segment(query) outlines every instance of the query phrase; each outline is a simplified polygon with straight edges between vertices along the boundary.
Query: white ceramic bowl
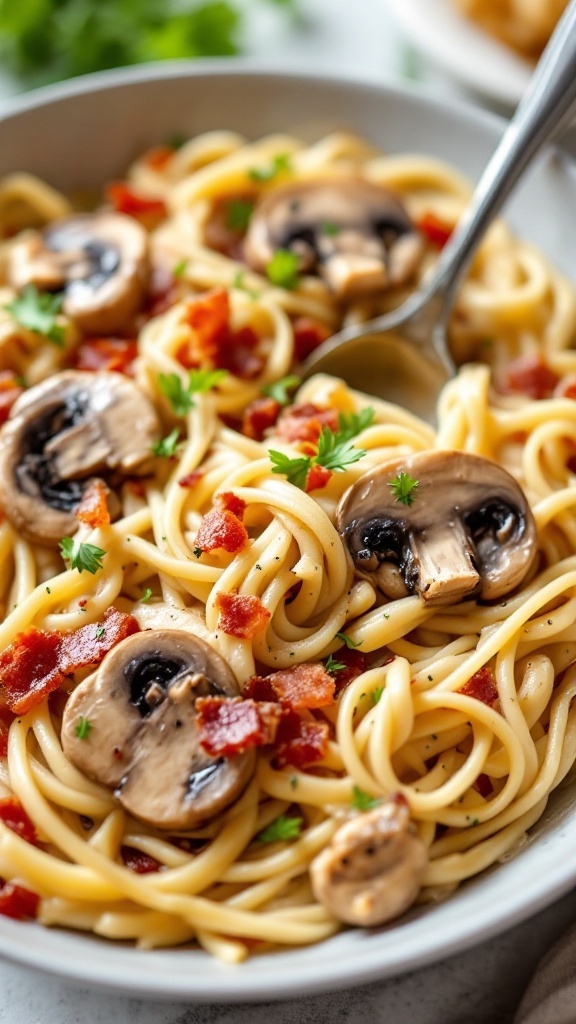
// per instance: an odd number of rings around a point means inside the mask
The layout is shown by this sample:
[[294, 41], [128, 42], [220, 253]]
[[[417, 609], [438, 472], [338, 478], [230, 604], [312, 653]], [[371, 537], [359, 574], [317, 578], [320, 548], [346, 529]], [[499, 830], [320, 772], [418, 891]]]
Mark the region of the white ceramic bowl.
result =
[[[502, 121], [468, 106], [446, 106], [421, 94], [323, 77], [269, 73], [238, 63], [178, 63], [96, 75], [24, 96], [0, 108], [0, 174], [19, 169], [34, 172], [64, 190], [96, 185], [121, 174], [130, 160], [145, 147], [161, 142], [176, 132], [196, 133], [213, 128], [231, 128], [254, 138], [271, 131], [289, 130], [311, 141], [332, 128], [352, 129], [367, 136], [388, 151], [410, 151], [442, 156], [476, 179], [502, 131]], [[144, 952], [89, 936], [0, 919], [0, 955], [73, 980], [159, 998], [230, 1001], [266, 999], [344, 987], [407, 971], [460, 951], [524, 920], [570, 889], [576, 881], [576, 812], [573, 789], [566, 789], [556, 795], [519, 856], [466, 884], [445, 903], [414, 910], [393, 926], [373, 931], [346, 931], [320, 945], [257, 957], [239, 967], [226, 967], [201, 952], [185, 949]], [[510, 203], [507, 215], [516, 232], [538, 244], [567, 274], [574, 274], [573, 219], [567, 212], [576, 209], [576, 166], [567, 158], [549, 152]]]

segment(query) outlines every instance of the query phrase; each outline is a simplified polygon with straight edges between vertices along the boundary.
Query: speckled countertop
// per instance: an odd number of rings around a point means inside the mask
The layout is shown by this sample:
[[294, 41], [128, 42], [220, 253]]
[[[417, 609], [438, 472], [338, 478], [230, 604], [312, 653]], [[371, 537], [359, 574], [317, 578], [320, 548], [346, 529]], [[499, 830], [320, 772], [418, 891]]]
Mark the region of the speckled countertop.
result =
[[[98, 990], [84, 988], [0, 961], [0, 1024], [134, 1024], [295, 1024], [463, 1024], [508, 1024], [540, 957], [576, 916], [576, 893], [571, 893], [530, 920], [477, 947], [414, 973], [338, 993], [303, 997], [271, 1003], [233, 1005], [172, 1003], [121, 997]], [[462, 90], [406, 48], [383, 0], [301, 0], [308, 14], [305, 29], [279, 39], [263, 5], [252, 4], [253, 27], [251, 55], [277, 66], [349, 72], [379, 82], [397, 81], [408, 75], [420, 79], [439, 96], [462, 95]], [[3, 82], [0, 74], [0, 90], [10, 91], [10, 84]]]

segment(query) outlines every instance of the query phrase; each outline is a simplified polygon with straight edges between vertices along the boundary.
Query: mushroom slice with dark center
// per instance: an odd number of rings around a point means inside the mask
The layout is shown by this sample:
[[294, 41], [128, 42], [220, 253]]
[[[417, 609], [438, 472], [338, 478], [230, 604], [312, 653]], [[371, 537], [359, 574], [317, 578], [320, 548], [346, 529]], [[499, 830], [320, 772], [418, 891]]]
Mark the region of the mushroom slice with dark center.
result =
[[64, 371], [29, 389], [14, 404], [9, 418], [0, 431], [0, 505], [25, 538], [48, 544], [54, 543], [78, 529], [74, 512], [94, 474], [140, 474], [149, 471], [152, 459], [151, 446], [160, 435], [160, 425], [152, 404], [134, 381], [119, 373], [105, 372]]
[[[195, 711], [196, 698], [211, 695], [234, 697], [240, 695], [236, 679], [227, 664], [208, 644], [181, 630], [149, 630], [130, 636], [106, 656], [96, 674], [78, 686], [68, 701], [63, 718], [61, 738], [65, 755], [87, 776], [113, 789], [122, 805], [134, 817], [160, 829], [179, 831], [191, 829], [219, 814], [241, 794], [253, 773], [255, 758], [253, 750], [228, 758], [211, 758], [200, 746]], [[80, 720], [90, 723], [86, 738], [77, 727]]]
[[[349, 550], [358, 574], [370, 579], [386, 596], [394, 599], [415, 593], [428, 605], [449, 605], [471, 596], [493, 601], [519, 585], [528, 573], [536, 557], [537, 539], [535, 523], [523, 491], [511, 475], [497, 464], [479, 456], [456, 451], [432, 451], [390, 461], [365, 474], [344, 494], [337, 511], [337, 527]], [[411, 482], [409, 494], [401, 494], [402, 475]]]
[[419, 892], [428, 860], [428, 854], [411, 821], [408, 805], [400, 794], [372, 810], [357, 815], [339, 828], [326, 848], [311, 863], [311, 881], [315, 896], [337, 919], [352, 925], [368, 927], [382, 924], [398, 916], [413, 904]]
[[8, 278], [11, 285], [18, 290], [32, 284], [41, 290], [64, 291], [63, 311], [84, 333], [109, 333], [119, 330], [138, 309], [144, 294], [148, 273], [148, 243], [146, 231], [137, 221], [123, 214], [101, 212], [73, 215], [53, 223], [42, 232], [30, 234], [14, 244], [10, 252]]
[[359, 178], [335, 178], [294, 183], [270, 191], [258, 204], [251, 218], [244, 246], [244, 254], [249, 264], [256, 270], [264, 271], [278, 250], [288, 250], [298, 255], [300, 272], [319, 272], [331, 290], [340, 298], [379, 291], [402, 283], [413, 276], [422, 255], [424, 242], [398, 198], [383, 188]]

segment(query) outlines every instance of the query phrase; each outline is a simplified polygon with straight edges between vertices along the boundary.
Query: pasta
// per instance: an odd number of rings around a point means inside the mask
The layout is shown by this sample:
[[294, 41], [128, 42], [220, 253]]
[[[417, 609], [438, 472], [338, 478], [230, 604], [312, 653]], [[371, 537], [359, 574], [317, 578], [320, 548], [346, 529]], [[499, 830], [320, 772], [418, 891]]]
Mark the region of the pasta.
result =
[[527, 58], [533, 60], [537, 59], [546, 45], [567, 4], [567, 0], [488, 0], [455, 0], [456, 4], [468, 17], [479, 23], [481, 27]]
[[[230, 964], [254, 951], [320, 942], [343, 925], [311, 883], [310, 867], [349, 821], [363, 820], [390, 798], [410, 813], [409, 833], [423, 856], [418, 901], [444, 899], [462, 882], [519, 850], [555, 788], [569, 778], [576, 756], [576, 405], [574, 398], [576, 303], [573, 286], [500, 221], [489, 230], [459, 295], [450, 323], [450, 346], [461, 369], [439, 397], [437, 428], [389, 402], [353, 391], [339, 379], [318, 375], [302, 383], [292, 377], [300, 357], [344, 324], [360, 321], [398, 305], [428, 271], [470, 193], [466, 180], [442, 162], [420, 155], [384, 155], [356, 136], [335, 133], [310, 146], [282, 134], [252, 142], [223, 130], [143, 154], [106, 193], [103, 204], [145, 224], [151, 271], [144, 285], [138, 275], [138, 239], [133, 239], [122, 291], [123, 327], [109, 326], [117, 294], [108, 299], [103, 321], [70, 287], [62, 231], [73, 206], [44, 182], [22, 174], [1, 181], [0, 412], [7, 421], [0, 431], [1, 575], [0, 676], [5, 753], [0, 762], [0, 912], [155, 948], [193, 942]], [[344, 495], [392, 459], [405, 467], [447, 452], [479, 457], [506, 470], [523, 491], [534, 520], [537, 552], [518, 583], [501, 598], [430, 604], [415, 592], [386, 597], [369, 573], [356, 572], [340, 526]], [[245, 263], [245, 241], [262, 203], [283, 195], [290, 215], [345, 181], [385, 191], [401, 246], [376, 289], [358, 288], [357, 231], [350, 231], [353, 269], [341, 266], [347, 240], [340, 237], [329, 280], [277, 239], [264, 267]], [[217, 810], [190, 817], [190, 795], [178, 795], [179, 743], [161, 750], [150, 723], [169, 705], [157, 673], [127, 697], [104, 673], [123, 650], [153, 650], [158, 664], [180, 658], [188, 637], [199, 638], [172, 708], [217, 666], [223, 681], [216, 697], [202, 690], [202, 743], [241, 772]], [[223, 709], [233, 717], [242, 706], [260, 715], [257, 727], [237, 745], [217, 731]], [[42, 488], [32, 495], [34, 515], [9, 488], [19, 480], [25, 490], [39, 466], [59, 500], [44, 514]], [[126, 383], [112, 412], [87, 383], [80, 403], [73, 388], [104, 372]], [[322, 209], [316, 224], [328, 249], [342, 229]], [[43, 426], [42, 452], [23, 423], [32, 412]], [[120, 451], [109, 454], [110, 415], [119, 416]], [[80, 478], [82, 490], [72, 508], [63, 508], [67, 486]], [[133, 386], [147, 406], [133, 405]]]

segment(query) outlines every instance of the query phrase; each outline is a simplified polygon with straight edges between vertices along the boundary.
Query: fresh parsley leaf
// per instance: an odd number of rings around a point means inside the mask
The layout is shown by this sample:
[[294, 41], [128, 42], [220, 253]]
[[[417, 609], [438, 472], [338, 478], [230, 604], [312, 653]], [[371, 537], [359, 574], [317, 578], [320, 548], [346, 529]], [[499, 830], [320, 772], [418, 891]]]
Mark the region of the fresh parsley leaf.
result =
[[392, 491], [394, 498], [399, 502], [409, 507], [413, 505], [415, 498], [415, 493], [418, 487], [418, 481], [414, 479], [408, 474], [401, 470], [399, 473], [388, 485]]
[[318, 443], [318, 455], [312, 460], [332, 472], [342, 472], [365, 456], [365, 450], [354, 447], [349, 439], [345, 438], [338, 432], [334, 433], [329, 427], [323, 426]]
[[182, 384], [181, 378], [178, 373], [160, 374], [158, 378], [158, 383], [160, 390], [168, 399], [176, 416], [185, 416], [191, 408], [195, 406], [193, 395], [199, 393], [205, 393], [218, 384], [226, 375], [226, 370], [191, 369], [189, 373], [188, 383], [186, 387]]
[[193, 552], [194, 556], [199, 559], [203, 554], [204, 553], [204, 549], [196, 546], [195, 548], [194, 546]]
[[348, 649], [355, 649], [359, 647], [361, 643], [356, 643], [353, 639], [346, 634], [342, 632], [336, 632], [335, 637], [343, 642]]
[[106, 630], [104, 626], [100, 624], [101, 625], [97, 625], [96, 630], [96, 637], [97, 639], [101, 639], [105, 636]]
[[300, 836], [303, 820], [301, 817], [294, 817], [286, 815], [282, 815], [256, 836], [257, 840], [264, 843], [270, 843], [278, 841], [294, 840]]
[[376, 687], [372, 693], [373, 703], [376, 704], [379, 702], [384, 691], [384, 686], [380, 686]]
[[275, 400], [282, 406], [290, 405], [291, 399], [289, 392], [294, 390], [301, 384], [301, 378], [296, 375], [289, 375], [283, 378], [261, 388], [263, 394]]
[[272, 473], [285, 475], [289, 482], [302, 489], [305, 488], [307, 476], [310, 469], [311, 461], [310, 457], [305, 457], [292, 459], [284, 454], [274, 450], [270, 450], [269, 453], [272, 464]]
[[92, 728], [92, 724], [85, 716], [80, 716], [74, 730], [77, 737], [81, 740], [85, 740], [87, 739]]
[[152, 448], [153, 454], [159, 457], [172, 457], [176, 455], [177, 449], [180, 439], [180, 429], [177, 427], [172, 430], [170, 434], [153, 443]]
[[291, 157], [287, 154], [277, 154], [268, 166], [249, 169], [248, 176], [252, 181], [260, 183], [268, 182], [276, 177], [280, 172], [291, 170]]
[[293, 290], [297, 288], [299, 284], [299, 258], [297, 254], [286, 249], [278, 249], [274, 254], [271, 261], [265, 266], [265, 272], [268, 279], [272, 284], [287, 290]]
[[381, 799], [372, 797], [355, 785], [353, 788], [353, 794], [351, 803], [353, 808], [360, 811], [367, 811], [372, 810], [381, 804]]
[[76, 569], [81, 573], [85, 570], [93, 575], [104, 566], [101, 560], [105, 555], [106, 551], [92, 544], [79, 542], [78, 538], [64, 537], [59, 545], [59, 549], [64, 560], [69, 561], [71, 569]]
[[144, 592], [140, 598], [140, 602], [143, 603], [147, 603], [150, 599], [152, 595], [152, 591], [151, 588], [147, 587]]
[[182, 277], [186, 270], [189, 262], [187, 259], [182, 259], [175, 264], [172, 272], [174, 277], [178, 278]]
[[28, 284], [12, 301], [4, 306], [18, 324], [23, 327], [45, 337], [58, 347], [64, 348], [64, 328], [56, 323], [56, 319], [61, 310], [63, 299], [63, 293], [52, 293], [39, 291], [34, 284]]
[[333, 222], [329, 221], [324, 221], [321, 225], [320, 229], [323, 234], [330, 237], [336, 236], [340, 231], [341, 229], [339, 225]]
[[375, 416], [375, 412], [374, 408], [370, 406], [357, 413], [352, 412], [348, 413], [340, 413], [338, 420], [338, 435], [341, 441], [349, 440], [356, 436], [373, 423]]
[[332, 655], [330, 655], [324, 664], [325, 669], [327, 673], [335, 673], [341, 670], [346, 668], [345, 663], [334, 659]]
[[240, 232], [245, 232], [248, 227], [254, 208], [254, 202], [250, 200], [236, 199], [231, 199], [226, 206], [226, 225], [230, 230]]

